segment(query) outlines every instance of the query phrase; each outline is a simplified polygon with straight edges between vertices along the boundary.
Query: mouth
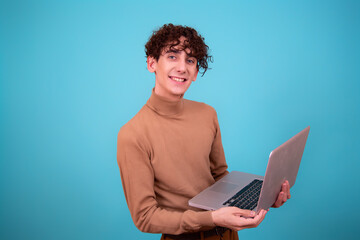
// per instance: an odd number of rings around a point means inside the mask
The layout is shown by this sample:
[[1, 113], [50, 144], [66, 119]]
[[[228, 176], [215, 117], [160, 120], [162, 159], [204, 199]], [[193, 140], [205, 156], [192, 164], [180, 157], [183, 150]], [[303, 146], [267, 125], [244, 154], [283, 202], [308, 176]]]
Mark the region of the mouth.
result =
[[176, 77], [172, 76], [169, 76], [170, 79], [175, 81], [178, 82], [184, 82], [188, 80], [185, 78]]

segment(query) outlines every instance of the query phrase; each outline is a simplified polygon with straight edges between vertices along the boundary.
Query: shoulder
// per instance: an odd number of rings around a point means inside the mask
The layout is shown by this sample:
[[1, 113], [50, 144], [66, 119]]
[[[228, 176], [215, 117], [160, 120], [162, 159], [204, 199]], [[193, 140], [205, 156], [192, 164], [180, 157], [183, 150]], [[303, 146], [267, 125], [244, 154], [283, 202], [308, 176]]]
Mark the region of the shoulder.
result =
[[202, 114], [204, 114], [211, 115], [216, 117], [217, 114], [215, 109], [211, 106], [205, 103], [201, 102], [194, 101], [186, 99], [184, 99], [184, 103], [187, 109], [191, 110], [192, 111], [198, 112]]
[[132, 142], [133, 143], [141, 141], [142, 136], [144, 132], [144, 129], [146, 129], [148, 124], [149, 113], [147, 107], [143, 106], [137, 114], [125, 124], [121, 127], [118, 133], [118, 142], [123, 144]]

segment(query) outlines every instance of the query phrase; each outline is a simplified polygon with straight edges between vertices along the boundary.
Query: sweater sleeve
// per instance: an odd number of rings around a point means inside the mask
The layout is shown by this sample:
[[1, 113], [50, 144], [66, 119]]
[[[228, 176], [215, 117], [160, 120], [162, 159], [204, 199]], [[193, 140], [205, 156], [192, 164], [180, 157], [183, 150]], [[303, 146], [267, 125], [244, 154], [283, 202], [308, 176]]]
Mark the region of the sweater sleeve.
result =
[[163, 208], [158, 205], [154, 189], [154, 171], [151, 164], [150, 157], [150, 152], [143, 146], [143, 142], [138, 139], [132, 134], [125, 134], [120, 130], [118, 135], [117, 156], [117, 160], [120, 170], [121, 178], [126, 200], [134, 223], [139, 230], [143, 232], [175, 234], [205, 230], [215, 227], [210, 211], [203, 211], [199, 212], [191, 210], [187, 210], [183, 212]]
[[221, 136], [220, 128], [216, 112], [214, 111], [214, 115], [215, 135], [211, 150], [210, 157], [210, 165], [212, 174], [215, 180], [216, 181], [228, 174], [227, 168], [228, 168], [225, 158], [225, 155], [222, 143]]

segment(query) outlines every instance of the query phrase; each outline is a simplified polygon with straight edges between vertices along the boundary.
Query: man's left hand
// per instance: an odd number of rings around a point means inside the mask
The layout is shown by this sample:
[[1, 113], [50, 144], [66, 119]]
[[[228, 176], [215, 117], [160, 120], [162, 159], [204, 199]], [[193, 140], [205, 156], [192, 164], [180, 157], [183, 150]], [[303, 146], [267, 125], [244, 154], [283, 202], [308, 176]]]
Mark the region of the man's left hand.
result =
[[291, 198], [290, 191], [290, 186], [288, 181], [286, 180], [282, 185], [281, 190], [278, 196], [276, 201], [275, 202], [272, 207], [277, 208], [283, 205], [287, 200]]

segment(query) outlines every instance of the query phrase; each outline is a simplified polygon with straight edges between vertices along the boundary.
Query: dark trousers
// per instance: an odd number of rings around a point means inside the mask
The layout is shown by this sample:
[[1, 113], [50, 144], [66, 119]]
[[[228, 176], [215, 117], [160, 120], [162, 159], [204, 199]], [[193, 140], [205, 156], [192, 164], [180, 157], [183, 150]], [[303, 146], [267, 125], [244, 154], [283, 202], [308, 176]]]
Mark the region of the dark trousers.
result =
[[194, 236], [194, 234], [191, 234], [191, 238], [184, 234], [172, 237], [168, 235], [164, 234], [162, 235], [161, 240], [189, 240], [187, 239], [196, 240], [239, 240], [237, 232], [232, 230], [226, 230], [222, 235], [222, 237], [215, 234], [216, 235], [208, 236], [206, 237], [204, 233], [205, 232], [200, 232]]

